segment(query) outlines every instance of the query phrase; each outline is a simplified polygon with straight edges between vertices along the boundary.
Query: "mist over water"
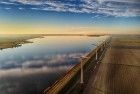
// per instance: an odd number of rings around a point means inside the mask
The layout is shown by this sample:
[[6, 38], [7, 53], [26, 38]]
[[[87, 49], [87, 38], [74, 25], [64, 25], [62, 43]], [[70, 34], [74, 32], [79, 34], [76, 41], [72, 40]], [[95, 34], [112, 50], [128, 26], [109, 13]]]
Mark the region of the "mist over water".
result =
[[79, 57], [84, 55], [91, 51], [91, 50], [95, 48], [95, 46], [91, 44], [99, 44], [102, 42], [101, 41], [105, 40], [107, 36], [96, 37], [80, 36], [47, 36], [43, 38], [41, 38], [31, 39], [30, 41], [34, 42], [29, 44], [24, 44], [24, 45], [18, 48], [11, 48], [0, 51], [0, 94], [41, 94], [45, 88], [49, 87], [50, 86], [57, 80], [61, 77], [65, 75], [68, 70], [69, 70], [75, 65], [79, 63], [79, 60], [74, 58], [75, 57]]

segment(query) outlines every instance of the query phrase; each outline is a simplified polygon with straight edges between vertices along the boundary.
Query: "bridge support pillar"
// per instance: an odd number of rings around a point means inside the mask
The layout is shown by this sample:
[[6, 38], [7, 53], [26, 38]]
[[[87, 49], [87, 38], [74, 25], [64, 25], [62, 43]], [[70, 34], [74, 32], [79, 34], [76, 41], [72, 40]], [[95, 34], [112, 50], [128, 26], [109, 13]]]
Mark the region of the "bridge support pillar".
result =
[[83, 60], [81, 60], [81, 65], [80, 63], [81, 69], [81, 76], [80, 83], [83, 84], [84, 83], [83, 78]]
[[98, 60], [98, 50], [96, 50], [96, 60]]

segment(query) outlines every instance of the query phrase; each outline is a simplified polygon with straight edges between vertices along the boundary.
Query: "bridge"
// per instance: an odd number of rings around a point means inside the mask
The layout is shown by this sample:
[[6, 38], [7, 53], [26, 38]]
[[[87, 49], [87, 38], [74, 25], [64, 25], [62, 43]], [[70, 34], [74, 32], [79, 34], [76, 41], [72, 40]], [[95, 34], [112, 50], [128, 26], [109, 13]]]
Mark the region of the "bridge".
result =
[[[112, 36], [105, 41], [95, 49], [89, 53], [86, 57], [90, 57], [88, 58], [84, 58], [82, 62], [82, 67], [80, 63], [78, 64], [74, 67], [63, 77], [54, 83], [51, 87], [47, 88], [44, 92], [44, 94], [140, 94], [140, 88], [139, 90], [140, 84], [140, 78], [139, 80], [140, 74], [140, 63], [139, 65], [140, 59], [140, 49], [140, 41], [139, 36]], [[81, 79], [82, 69], [80, 68], [83, 68], [83, 72], [84, 75], [82, 79], [83, 79], [83, 83], [80, 83], [81, 81], [80, 77]]]
[[[69, 86], [73, 86], [75, 83], [76, 81], [78, 85], [80, 78], [79, 80], [80, 76], [80, 71], [81, 67], [80, 64], [77, 64], [77, 65], [73, 67], [70, 71], [67, 72], [65, 76], [55, 82], [51, 87], [47, 88], [44, 92], [44, 94], [59, 94], [59, 93], [61, 94], [67, 91], [68, 88], [69, 90]], [[83, 62], [83, 65], [84, 69], [90, 65], [90, 63], [94, 63], [93, 64], [96, 62], [99, 62], [101, 56], [101, 54], [102, 56], [110, 42], [111, 38], [110, 37], [108, 38], [101, 44], [96, 47], [96, 49], [95, 49], [89, 53], [86, 57], [90, 57], [89, 58], [85, 58], [82, 62]], [[95, 63], [94, 67], [96, 65]], [[85, 73], [85, 70], [84, 71]]]

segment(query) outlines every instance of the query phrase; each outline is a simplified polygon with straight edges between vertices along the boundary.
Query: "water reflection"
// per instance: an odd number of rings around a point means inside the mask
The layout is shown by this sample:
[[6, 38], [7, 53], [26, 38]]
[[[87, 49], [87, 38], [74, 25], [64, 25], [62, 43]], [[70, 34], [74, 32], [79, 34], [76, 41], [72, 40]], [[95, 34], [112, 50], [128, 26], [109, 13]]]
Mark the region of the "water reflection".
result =
[[78, 60], [73, 58], [74, 57], [79, 57], [86, 54], [94, 48], [94, 46], [90, 44], [96, 43], [105, 39], [106, 37], [107, 36], [102, 37], [98, 37], [74, 36], [75, 37], [69, 36], [62, 36], [58, 37], [54, 36], [47, 36], [47, 37], [40, 39], [35, 39], [29, 40], [33, 42], [32, 44], [26, 44], [22, 46], [19, 48], [8, 49], [1, 51], [0, 52], [0, 94], [41, 94], [43, 90], [49, 86], [62, 76], [75, 65], [78, 63]]

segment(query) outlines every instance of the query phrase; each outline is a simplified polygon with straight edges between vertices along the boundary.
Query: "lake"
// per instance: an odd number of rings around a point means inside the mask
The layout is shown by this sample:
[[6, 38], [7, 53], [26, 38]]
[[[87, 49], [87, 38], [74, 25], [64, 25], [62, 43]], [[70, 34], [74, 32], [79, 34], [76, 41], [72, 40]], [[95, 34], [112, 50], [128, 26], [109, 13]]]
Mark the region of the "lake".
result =
[[65, 75], [67, 71], [68, 71], [74, 66], [79, 63], [79, 60], [73, 57], [79, 57], [85, 55], [95, 48], [97, 47], [91, 44], [98, 44], [98, 45], [108, 37], [106, 36], [95, 37], [81, 36], [45, 36], [44, 38], [40, 38], [30, 39], [29, 41], [34, 42], [32, 43], [25, 44], [20, 47], [16, 48], [11, 48], [0, 51], [0, 94], [42, 94], [43, 90], [52, 85], [56, 80]]

